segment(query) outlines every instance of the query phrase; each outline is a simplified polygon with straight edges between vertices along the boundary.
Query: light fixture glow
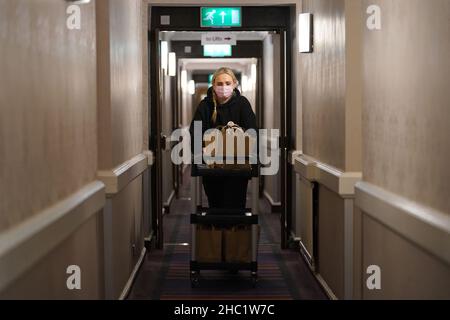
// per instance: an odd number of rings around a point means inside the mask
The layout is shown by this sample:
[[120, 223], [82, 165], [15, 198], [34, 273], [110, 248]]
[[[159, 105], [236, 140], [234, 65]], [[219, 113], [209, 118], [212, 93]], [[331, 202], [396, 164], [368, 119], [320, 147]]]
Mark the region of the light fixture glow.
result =
[[188, 84], [188, 88], [189, 94], [194, 95], [196, 91], [195, 81], [194, 80], [190, 80]]
[[186, 91], [187, 89], [188, 80], [187, 79], [187, 72], [186, 70], [182, 70], [181, 73], [181, 87], [183, 91]]
[[168, 42], [166, 41], [162, 41], [161, 44], [161, 69], [164, 70], [165, 74], [167, 74], [168, 62]]
[[212, 82], [214, 74], [210, 74], [208, 77], [208, 87], [211, 87], [212, 86]]
[[207, 57], [228, 57], [232, 56], [232, 47], [231, 45], [223, 44], [218, 44], [216, 45], [204, 45], [204, 56]]
[[241, 87], [243, 92], [244, 92], [248, 91], [249, 83], [248, 77], [246, 75], [242, 75], [242, 82]]
[[256, 88], [257, 72], [257, 66], [256, 64], [252, 64], [251, 69], [251, 80], [249, 84], [251, 86], [251, 90], [252, 89]]
[[168, 75], [172, 77], [176, 76], [176, 53], [174, 52], [170, 52], [169, 55], [169, 62]]
[[75, 5], [82, 4], [86, 4], [90, 3], [90, 0], [65, 0], [72, 3]]
[[313, 44], [312, 27], [313, 15], [310, 13], [303, 13], [299, 15], [299, 30], [298, 34], [299, 42], [299, 52], [302, 53], [311, 53], [313, 50]]

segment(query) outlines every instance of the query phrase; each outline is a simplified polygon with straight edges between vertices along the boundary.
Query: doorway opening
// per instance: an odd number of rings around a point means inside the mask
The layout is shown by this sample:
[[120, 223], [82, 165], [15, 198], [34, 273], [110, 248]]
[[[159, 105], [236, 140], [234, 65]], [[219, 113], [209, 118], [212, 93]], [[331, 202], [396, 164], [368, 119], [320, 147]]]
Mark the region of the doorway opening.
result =
[[[263, 147], [268, 148], [279, 145], [281, 152], [277, 174], [253, 179], [248, 192], [248, 206], [254, 211], [259, 211], [259, 206], [268, 206], [267, 211], [277, 218], [276, 238], [271, 241], [286, 248], [290, 233], [289, 219], [290, 213], [290, 194], [289, 190], [292, 180], [288, 174], [287, 165], [290, 131], [290, 109], [289, 105], [290, 85], [288, 81], [290, 66], [289, 44], [288, 39], [289, 26], [269, 27], [251, 26], [230, 30], [204, 29], [194, 26], [177, 27], [160, 25], [161, 15], [170, 15], [172, 22], [180, 13], [179, 8], [152, 8], [152, 24], [149, 36], [150, 75], [151, 79], [150, 127], [151, 131], [150, 148], [155, 153], [155, 164], [151, 171], [152, 207], [152, 219], [157, 248], [162, 249], [165, 244], [186, 244], [185, 240], [175, 241], [170, 235], [174, 222], [173, 215], [177, 215], [180, 207], [189, 215], [196, 203], [191, 190], [203, 191], [197, 185], [191, 184], [189, 167], [185, 165], [175, 165], [171, 160], [171, 152], [174, 145], [169, 138], [173, 131], [189, 126], [196, 108], [210, 86], [211, 74], [220, 67], [228, 67], [235, 71], [239, 81], [239, 90], [249, 100], [256, 115], [259, 128], [280, 130], [280, 139]], [[230, 53], [228, 49], [213, 56], [207, 53], [202, 42], [202, 35], [209, 32], [230, 34], [237, 40]], [[206, 197], [202, 191], [202, 196], [200, 205], [206, 205]]]

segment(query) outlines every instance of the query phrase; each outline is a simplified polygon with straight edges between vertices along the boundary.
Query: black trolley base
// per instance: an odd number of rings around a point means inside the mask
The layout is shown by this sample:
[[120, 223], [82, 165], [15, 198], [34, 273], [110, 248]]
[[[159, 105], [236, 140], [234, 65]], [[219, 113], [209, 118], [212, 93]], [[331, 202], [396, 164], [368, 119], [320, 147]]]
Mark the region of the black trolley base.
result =
[[201, 270], [221, 270], [228, 271], [233, 273], [237, 273], [239, 271], [251, 271], [252, 286], [256, 287], [258, 279], [257, 266], [257, 262], [234, 264], [236, 263], [223, 263], [225, 262], [217, 263], [200, 263], [195, 261], [191, 261], [190, 268], [191, 272], [190, 273], [191, 287], [198, 287], [199, 283], [199, 276]]
[[[209, 214], [205, 212], [191, 215], [191, 224], [192, 234], [191, 251], [190, 274], [191, 286], [196, 288], [199, 284], [199, 276], [201, 270], [222, 270], [236, 273], [239, 271], [251, 271], [251, 278], [253, 287], [257, 285], [258, 277], [257, 248], [258, 246], [258, 216], [248, 212], [241, 215]], [[251, 226], [252, 248], [252, 258], [250, 263], [232, 263], [226, 262], [208, 263], [197, 261], [196, 249], [196, 235], [197, 225], [213, 225], [220, 228], [223, 228], [235, 226]]]

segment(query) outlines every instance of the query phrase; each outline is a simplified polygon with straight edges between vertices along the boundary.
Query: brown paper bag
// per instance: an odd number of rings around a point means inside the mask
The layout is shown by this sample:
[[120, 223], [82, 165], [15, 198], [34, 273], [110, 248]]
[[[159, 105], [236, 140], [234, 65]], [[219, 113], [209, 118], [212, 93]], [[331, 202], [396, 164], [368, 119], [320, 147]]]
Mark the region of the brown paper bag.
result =
[[250, 263], [252, 259], [252, 230], [251, 226], [240, 226], [229, 229], [224, 231], [224, 241], [225, 261], [231, 263]]
[[204, 226], [198, 225], [196, 232], [196, 257], [198, 262], [209, 263], [218, 263], [222, 261], [222, 231], [212, 226]]
[[[251, 140], [249, 136], [244, 136], [244, 132], [242, 128], [232, 123], [231, 123], [226, 126], [220, 126], [216, 128], [221, 132], [222, 140], [222, 148], [219, 148], [219, 144], [215, 140], [216, 137], [213, 135], [207, 139], [209, 141], [205, 143], [205, 148], [212, 144], [214, 146], [214, 150], [212, 151], [211, 156], [217, 156], [223, 159], [223, 164], [212, 162], [208, 163], [209, 168], [215, 168], [239, 170], [251, 170], [250, 159], [249, 161], [250, 150], [255, 142]], [[227, 140], [231, 139], [233, 140], [234, 152], [228, 152], [231, 154], [227, 154]], [[235, 157], [233, 163], [227, 164], [225, 157]], [[240, 164], [238, 162], [237, 157], [241, 158], [246, 157], [245, 162]], [[243, 150], [240, 149], [238, 142], [244, 143]]]

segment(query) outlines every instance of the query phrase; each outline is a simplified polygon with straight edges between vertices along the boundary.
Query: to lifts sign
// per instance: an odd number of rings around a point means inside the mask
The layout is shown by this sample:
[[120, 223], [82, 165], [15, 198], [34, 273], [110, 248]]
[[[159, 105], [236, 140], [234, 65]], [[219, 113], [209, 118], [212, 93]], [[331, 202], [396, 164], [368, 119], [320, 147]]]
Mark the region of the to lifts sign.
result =
[[201, 7], [201, 27], [217, 28], [230, 27], [242, 27], [241, 8], [239, 7]]
[[235, 34], [232, 34], [228, 32], [210, 32], [202, 34], [202, 45], [230, 45], [235, 46], [237, 42], [237, 38]]

